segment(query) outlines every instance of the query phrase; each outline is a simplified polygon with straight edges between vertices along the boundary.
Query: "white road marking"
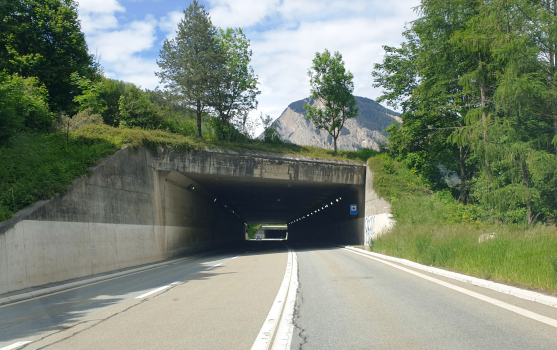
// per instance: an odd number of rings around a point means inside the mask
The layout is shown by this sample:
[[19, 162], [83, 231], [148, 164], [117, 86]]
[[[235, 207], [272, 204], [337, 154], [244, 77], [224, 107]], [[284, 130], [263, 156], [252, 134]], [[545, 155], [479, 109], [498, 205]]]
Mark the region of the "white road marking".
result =
[[292, 317], [288, 320], [288, 315], [281, 317], [284, 313], [293, 314], [293, 309], [288, 308], [286, 311], [285, 306], [290, 299], [287, 299], [289, 294], [293, 294], [295, 300], [295, 290], [290, 293], [289, 290], [292, 284], [292, 280], [294, 273], [297, 277], [297, 262], [296, 265], [296, 270], [294, 270], [294, 253], [289, 249], [287, 266], [284, 277], [278, 292], [277, 296], [265, 321], [251, 349], [252, 350], [265, 350], [270, 349], [274, 341], [281, 343], [285, 335], [287, 336], [285, 349], [290, 349], [291, 333], [288, 337], [288, 328], [286, 324], [287, 329], [282, 326], [280, 338], [278, 334], [275, 336], [280, 325], [293, 321]]
[[139, 296], [134, 299], [142, 299], [148, 296], [163, 290], [168, 288], [171, 286], [169, 285], [165, 285], [167, 286], [163, 286], [149, 292]]
[[32, 342], [30, 341], [21, 341], [10, 345], [6, 347], [0, 348], [0, 350], [12, 350], [27, 344]]
[[396, 268], [422, 278], [462, 293], [505, 309], [556, 328], [557, 328], [557, 320], [541, 315], [519, 307], [498, 300], [449, 283], [423, 274], [400, 266], [390, 262], [364, 254], [344, 248], [344, 250], [382, 263]]
[[215, 267], [221, 266], [223, 264], [221, 263], [214, 265], [208, 268], [211, 269]]
[[274, 341], [272, 348], [272, 350], [289, 350], [294, 332], [294, 324], [293, 324], [298, 286], [298, 262], [296, 253], [293, 253], [293, 257], [292, 274], [288, 291], [288, 294], [278, 329]]

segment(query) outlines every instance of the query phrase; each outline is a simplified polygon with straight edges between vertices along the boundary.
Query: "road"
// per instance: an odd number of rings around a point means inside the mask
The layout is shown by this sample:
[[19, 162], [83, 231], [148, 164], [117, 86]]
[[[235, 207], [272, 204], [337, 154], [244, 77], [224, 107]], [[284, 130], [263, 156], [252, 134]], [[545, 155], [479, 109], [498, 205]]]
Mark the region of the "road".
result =
[[[208, 254], [162, 267], [19, 303], [0, 306], [0, 349], [251, 349], [265, 325], [273, 321], [270, 310], [278, 301], [287, 316], [287, 304], [276, 295], [285, 285], [287, 266], [292, 256], [285, 243], [260, 241], [245, 243], [220, 252]], [[530, 317], [509, 310], [387, 264], [340, 248], [317, 245], [288, 244], [297, 258], [297, 288], [292, 292], [291, 349], [557, 349], [557, 328]], [[557, 309], [441, 277], [433, 276], [440, 280], [548, 319], [557, 320]]]

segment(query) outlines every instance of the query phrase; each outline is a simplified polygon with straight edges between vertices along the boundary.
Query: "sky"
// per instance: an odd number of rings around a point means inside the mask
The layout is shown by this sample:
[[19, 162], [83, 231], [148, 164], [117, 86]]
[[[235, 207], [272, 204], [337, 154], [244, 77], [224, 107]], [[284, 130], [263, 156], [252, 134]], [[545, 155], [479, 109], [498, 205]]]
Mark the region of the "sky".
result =
[[[381, 90], [373, 87], [371, 72], [375, 63], [381, 63], [384, 53], [382, 45], [396, 46], [400, 44], [405, 25], [417, 18], [415, 7], [419, 4], [419, 0], [247, 0], [200, 0], [209, 12], [213, 23], [217, 27], [241, 27], [251, 43], [253, 68], [259, 78], [261, 94], [258, 98], [258, 109], [250, 114], [254, 118], [262, 113], [277, 119], [290, 103], [308, 97], [310, 88], [307, 73], [316, 52], [339, 51], [342, 55], [347, 69], [354, 74], [355, 95], [375, 99], [381, 95]], [[153, 72], [158, 71], [157, 59], [164, 40], [173, 38], [179, 21], [190, 1], [160, 0], [77, 0], [82, 28], [90, 51], [101, 64], [107, 77], [133, 83], [144, 88], [153, 89], [159, 86], [159, 81]]]

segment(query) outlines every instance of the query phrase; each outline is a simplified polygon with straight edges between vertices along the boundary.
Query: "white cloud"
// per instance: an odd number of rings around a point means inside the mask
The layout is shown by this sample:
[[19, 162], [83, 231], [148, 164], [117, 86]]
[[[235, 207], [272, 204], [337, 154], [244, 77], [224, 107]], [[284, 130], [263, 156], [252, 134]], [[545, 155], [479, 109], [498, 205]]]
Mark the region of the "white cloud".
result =
[[183, 12], [173, 11], [174, 12], [169, 12], [166, 16], [162, 17], [159, 22], [159, 26], [160, 30], [167, 33], [166, 39], [170, 40], [175, 37], [179, 22], [184, 16]]
[[389, 2], [374, 0], [351, 0], [348, 6], [346, 1], [306, 0], [262, 1], [255, 10], [242, 12], [242, 9], [254, 6], [257, 1], [247, 0], [212, 0], [210, 13], [214, 23], [219, 26], [243, 26], [247, 34], [252, 40], [253, 57], [252, 64], [260, 79], [262, 93], [259, 98], [259, 110], [252, 113], [252, 118], [262, 112], [277, 118], [290, 103], [309, 96], [309, 82], [307, 71], [316, 52], [322, 52], [326, 48], [332, 51], [340, 51], [348, 69], [354, 74], [355, 94], [376, 99], [380, 94], [380, 90], [373, 87], [371, 73], [375, 63], [381, 62], [384, 54], [383, 45], [397, 45], [401, 42], [405, 23], [413, 20], [417, 17], [412, 7], [419, 5], [419, 0], [402, 0]]
[[[340, 0], [207, 0], [209, 11], [214, 24], [220, 27], [241, 26], [252, 41], [253, 58], [252, 64], [260, 80], [259, 110], [251, 114], [256, 115], [262, 112], [276, 118], [292, 102], [309, 96], [309, 85], [307, 72], [315, 53], [327, 49], [341, 52], [349, 70], [354, 74], [355, 94], [375, 99], [381, 92], [373, 87], [371, 73], [374, 63], [381, 62], [383, 55], [382, 45], [398, 45], [402, 39], [401, 34], [406, 23], [415, 19], [416, 15], [412, 8], [419, 5], [420, 0], [352, 0], [348, 2]], [[174, 37], [178, 22], [183, 16], [182, 12], [173, 11], [158, 19], [146, 14], [145, 19], [127, 23], [117, 18], [127, 10], [116, 0], [79, 0], [82, 25], [91, 51], [101, 53], [101, 63], [110, 77], [132, 82], [147, 88], [154, 88], [159, 83], [153, 72], [158, 69], [153, 54], [163, 43], [157, 39], [157, 33], [169, 39]], [[142, 58], [147, 51], [151, 55], [149, 59]]]
[[158, 79], [153, 73], [159, 68], [154, 60], [141, 58], [141, 54], [154, 46], [156, 39], [156, 30], [159, 22], [151, 15], [146, 15], [144, 20], [138, 20], [123, 24], [117, 19], [116, 14], [127, 11], [117, 0], [79, 0], [79, 16], [82, 22], [82, 28], [85, 34], [90, 51], [98, 56], [107, 76], [111, 78], [131, 82], [146, 88], [155, 88], [158, 84]]

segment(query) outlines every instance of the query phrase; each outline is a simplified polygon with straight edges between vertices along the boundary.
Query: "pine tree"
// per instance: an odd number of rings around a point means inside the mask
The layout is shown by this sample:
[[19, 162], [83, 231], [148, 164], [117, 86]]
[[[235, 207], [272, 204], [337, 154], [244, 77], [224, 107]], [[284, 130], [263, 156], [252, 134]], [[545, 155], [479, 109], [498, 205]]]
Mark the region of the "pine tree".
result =
[[161, 70], [157, 75], [165, 86], [166, 91], [181, 105], [194, 109], [197, 117], [198, 138], [202, 137], [201, 127], [202, 115], [210, 110], [212, 93], [219, 84], [217, 72], [224, 63], [225, 57], [222, 53], [219, 44], [216, 39], [217, 31], [203, 5], [194, 0], [184, 12], [184, 17], [179, 23], [176, 37], [171, 40], [166, 39], [160, 52], [160, 58], [157, 62]]

